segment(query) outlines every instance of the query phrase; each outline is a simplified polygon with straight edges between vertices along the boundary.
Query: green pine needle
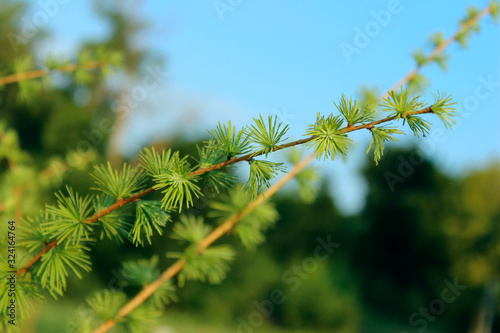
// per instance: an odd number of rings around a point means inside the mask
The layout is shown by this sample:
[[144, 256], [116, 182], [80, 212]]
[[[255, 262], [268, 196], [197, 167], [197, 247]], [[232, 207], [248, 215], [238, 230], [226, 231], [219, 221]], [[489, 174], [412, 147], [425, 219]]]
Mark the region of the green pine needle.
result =
[[[0, 258], [0, 280], [6, 282], [0, 283], [0, 306], [4, 309], [11, 305], [11, 300], [15, 300], [16, 320], [16, 325], [25, 318], [29, 318], [31, 313], [33, 313], [33, 304], [35, 304], [34, 300], [43, 301], [44, 298], [38, 283], [31, 278], [20, 277], [16, 277], [15, 284], [15, 293], [12, 292], [11, 285], [9, 282], [12, 274], [10, 265], [7, 260], [7, 256], [5, 256]], [[7, 310], [0, 313], [0, 332], [13, 332], [12, 325], [7, 322], [13, 318], [5, 316], [8, 312]], [[7, 326], [2, 327], [3, 323]]]
[[208, 187], [214, 189], [216, 193], [220, 194], [223, 191], [231, 188], [234, 183], [236, 182], [237, 178], [229, 174], [222, 171], [218, 171], [214, 170], [206, 173], [202, 175], [202, 179], [203, 185]]
[[424, 75], [420, 73], [416, 73], [408, 82], [407, 86], [409, 91], [413, 93], [417, 93], [425, 91], [426, 88], [430, 86], [430, 82], [425, 75]]
[[371, 129], [372, 137], [370, 144], [366, 152], [367, 155], [373, 145], [374, 149], [374, 160], [377, 166], [383, 154], [385, 143], [387, 141], [399, 141], [391, 135], [394, 134], [404, 134], [404, 132], [392, 127], [375, 127]]
[[153, 186], [154, 189], [163, 189], [164, 196], [162, 200], [162, 208], [167, 209], [173, 209], [178, 208], [181, 213], [184, 203], [188, 208], [193, 205], [193, 197], [198, 198], [201, 193], [199, 186], [195, 184], [199, 178], [198, 176], [190, 176], [189, 174], [194, 170], [186, 160], [187, 156], [181, 159], [180, 158], [178, 153], [172, 155], [172, 157], [169, 163], [169, 169], [154, 178], [156, 185]]
[[444, 52], [434, 58], [433, 60], [438, 64], [441, 69], [442, 70], [446, 72], [448, 71], [448, 61], [450, 57], [447, 53]]
[[242, 186], [245, 187], [246, 185], [253, 198], [256, 198], [259, 192], [261, 192], [270, 186], [270, 181], [274, 178], [281, 172], [285, 172], [286, 170], [283, 163], [277, 163], [268, 161], [258, 160], [253, 159], [249, 161], [250, 167], [250, 175], [248, 181]]
[[401, 87], [400, 93], [396, 93], [393, 91], [388, 92], [389, 97], [385, 98], [381, 106], [383, 107], [382, 110], [386, 112], [390, 112], [388, 116], [395, 116], [396, 121], [407, 114], [407, 113], [421, 109], [424, 106], [425, 102], [419, 100], [420, 96], [415, 96], [406, 88]]
[[86, 252], [90, 249], [84, 246], [77, 244], [64, 247], [58, 246], [51, 249], [41, 257], [40, 264], [35, 270], [36, 277], [39, 279], [42, 287], [48, 289], [52, 296], [57, 297], [59, 294], [61, 297], [66, 289], [67, 283], [68, 271], [70, 270], [81, 279], [80, 268], [88, 273], [91, 269], [91, 263], [90, 258]]
[[425, 137], [429, 132], [431, 123], [418, 116], [405, 116], [404, 118], [407, 122], [410, 128], [413, 132], [415, 136], [419, 137], [420, 133], [421, 134]]
[[[121, 212], [117, 209], [106, 214], [100, 218], [97, 222], [101, 228], [100, 240], [102, 240], [105, 236], [110, 239], [114, 239], [118, 243], [123, 243], [128, 236], [129, 231], [133, 225], [131, 221], [131, 215], [126, 213]], [[94, 205], [95, 213], [99, 212], [115, 203], [115, 199], [106, 195], [102, 197], [97, 196], [94, 201]]]
[[69, 332], [90, 333], [93, 331], [99, 321], [95, 320], [97, 319], [93, 311], [83, 311], [80, 307], [75, 311], [76, 313], [69, 329], [68, 330]]
[[425, 51], [421, 49], [417, 49], [413, 51], [412, 55], [414, 59], [417, 64], [417, 67], [422, 67], [428, 63], [429, 59]]
[[[479, 22], [475, 22], [475, 23], [459, 33], [456, 37], [456, 39], [463, 48], [468, 48], [468, 42], [471, 36], [473, 31], [477, 33], [481, 30], [480, 29]], [[459, 22], [462, 26], [471, 20], [475, 19], [480, 12], [478, 8], [474, 6], [470, 6], [467, 10], [467, 15]]]
[[492, 0], [490, 3], [489, 8], [490, 6], [490, 12], [493, 19], [495, 23], [498, 23], [499, 11], [500, 5], [499, 7], [499, 2], [495, 0]]
[[94, 166], [95, 169], [92, 175], [95, 179], [98, 187], [93, 189], [99, 190], [115, 198], [119, 199], [124, 198], [143, 188], [146, 180], [142, 171], [135, 167], [132, 167], [124, 163], [122, 171], [114, 170], [108, 161], [107, 167], [103, 165], [99, 166]]
[[20, 229], [18, 244], [19, 245], [26, 248], [30, 253], [38, 252], [46, 246], [51, 240], [50, 234], [46, 229], [45, 222], [47, 217], [45, 213], [41, 212], [37, 217], [33, 218], [28, 217], [23, 219], [22, 223], [19, 226], [19, 231]]
[[[463, 25], [472, 20], [476, 19], [479, 14], [480, 14], [480, 10], [478, 7], [474, 6], [470, 6], [467, 8], [467, 12], [466, 17], [464, 17], [460, 22], [460, 24]], [[476, 32], [479, 32], [480, 30], [479, 22], [475, 22], [470, 28]]]
[[158, 323], [163, 314], [161, 310], [150, 305], [146, 303], [147, 304], [143, 304], [134, 309], [131, 313], [129, 313], [123, 322], [118, 326], [123, 326], [123, 331], [133, 333], [146, 333], [153, 332], [158, 327]]
[[[232, 185], [236, 182], [237, 178], [227, 173], [222, 171], [215, 170], [207, 172], [202, 175], [202, 183], [204, 186], [208, 186], [214, 189], [217, 193], [221, 193], [225, 189], [231, 188]], [[215, 143], [213, 141], [209, 141], [205, 147], [201, 148], [197, 146], [198, 154], [199, 158], [197, 160], [199, 168], [205, 168], [219, 163], [225, 161], [225, 156], [223, 156], [219, 150], [215, 147]]]
[[268, 116], [268, 121], [267, 128], [265, 122], [261, 115], [259, 115], [259, 119], [254, 118], [255, 124], [248, 127], [248, 137], [250, 141], [258, 145], [259, 150], [256, 154], [264, 153], [266, 156], [276, 148], [277, 148], [280, 143], [288, 139], [289, 138], [283, 138], [286, 133], [289, 129], [289, 125], [286, 125], [281, 129], [282, 123], [277, 123], [277, 116], [274, 117], [274, 122], [272, 116]]
[[116, 315], [120, 309], [126, 302], [127, 298], [124, 292], [113, 290], [105, 290], [96, 292], [86, 299], [87, 303], [92, 310], [95, 316], [96, 316], [100, 319], [105, 320], [115, 319]]
[[317, 169], [313, 167], [308, 167], [303, 169], [300, 173], [295, 176], [296, 181], [298, 182], [299, 188], [299, 194], [302, 200], [306, 203], [312, 203], [316, 198], [318, 193], [319, 187], [319, 174]]
[[203, 217], [201, 216], [197, 217], [193, 215], [181, 215], [179, 222], [174, 224], [173, 230], [171, 238], [188, 242], [194, 244], [201, 242], [208, 234], [211, 230], [210, 226], [204, 224]]
[[184, 252], [168, 252], [166, 257], [186, 260], [185, 266], [180, 273], [178, 282], [180, 286], [184, 285], [185, 280], [198, 280], [203, 281], [208, 280], [209, 283], [215, 284], [220, 282], [225, 277], [229, 267], [228, 263], [234, 258], [234, 251], [228, 246], [224, 245], [216, 246], [212, 246], [206, 249], [201, 253], [198, 252], [198, 244], [211, 232], [211, 227], [205, 224], [202, 216], [197, 217], [192, 215], [186, 216], [181, 214], [179, 222], [174, 225], [173, 232], [171, 238], [190, 243]]
[[171, 258], [182, 258], [186, 260], [185, 265], [179, 274], [178, 277], [179, 286], [183, 286], [186, 280], [192, 280], [207, 281], [212, 284], [218, 284], [225, 278], [229, 269], [229, 263], [235, 258], [235, 252], [229, 245], [216, 245], [205, 249], [202, 253], [198, 254], [195, 246], [192, 246], [187, 249], [185, 253], [171, 252], [166, 255]]
[[121, 268], [120, 273], [127, 281], [123, 281], [128, 284], [131, 283], [138, 286], [143, 287], [151, 283], [159, 277], [160, 271], [158, 267], [159, 259], [157, 255], [155, 255], [149, 259], [143, 259], [135, 261], [128, 261], [123, 263]]
[[434, 103], [431, 108], [433, 113], [437, 115], [440, 120], [442, 121], [446, 128], [451, 128], [452, 124], [456, 124], [452, 117], [457, 117], [456, 110], [453, 106], [457, 102], [451, 102], [452, 100], [451, 96], [444, 94], [446, 93], [441, 94], [439, 91], [435, 94], [433, 94], [434, 98]]
[[197, 144], [198, 159], [196, 159], [199, 168], [205, 168], [223, 162], [226, 158], [226, 156], [222, 154], [222, 152], [218, 149], [214, 140], [210, 140], [204, 143], [206, 144], [201, 149]]
[[429, 36], [430, 43], [431, 42], [433, 47], [436, 48], [440, 47], [441, 46], [445, 43], [446, 39], [444, 33], [441, 31], [433, 33]]
[[[158, 176], [162, 174], [168, 170], [169, 164], [173, 154], [171, 150], [164, 151], [160, 154], [156, 151], [154, 147], [150, 149], [145, 147], [141, 153], [140, 152], [139, 159], [141, 165], [147, 172], [150, 176], [154, 177]], [[178, 155], [178, 152], [174, 153]]]
[[136, 205], [136, 218], [134, 226], [130, 232], [129, 236], [132, 238], [132, 242], [137, 246], [141, 245], [144, 246], [146, 240], [151, 245], [151, 238], [153, 235], [155, 229], [161, 236], [166, 223], [171, 221], [171, 218], [167, 211], [161, 208], [162, 202], [145, 200], [139, 200]]
[[231, 125], [231, 121], [229, 121], [227, 126], [219, 122], [217, 127], [212, 130], [208, 130], [215, 140], [216, 146], [226, 157], [228, 159], [241, 155], [246, 154], [251, 151], [250, 141], [247, 134], [245, 134], [245, 130], [243, 127], [240, 131], [236, 131], [236, 127]]
[[335, 155], [339, 153], [345, 155], [347, 151], [347, 147], [351, 140], [347, 136], [346, 134], [341, 131], [341, 126], [343, 122], [342, 117], [330, 115], [326, 118], [318, 113], [316, 123], [308, 127], [306, 135], [313, 136], [315, 137], [309, 142], [309, 146], [314, 148], [318, 159], [325, 159], [330, 158], [334, 160]]
[[[160, 270], [158, 266], [159, 260], [158, 256], [155, 255], [149, 259], [143, 259], [135, 261], [129, 261], [124, 263], [120, 272], [121, 276], [125, 279], [124, 283], [136, 286], [143, 287], [151, 283], [160, 277]], [[150, 299], [153, 304], [156, 308], [160, 308], [168, 304], [172, 301], [176, 301], [175, 287], [168, 281], [161, 285], [161, 287], [154, 292]]]
[[[105, 290], [100, 292], [96, 292], [87, 299], [87, 303], [91, 310], [90, 312], [101, 321], [112, 320], [116, 320], [116, 316], [119, 310], [126, 304], [127, 300], [126, 294], [121, 291], [115, 291]], [[116, 330], [122, 332], [141, 333], [152, 332], [157, 323], [157, 322], [161, 315], [161, 311], [147, 304], [142, 304], [136, 308], [125, 317], [116, 322]]]
[[[250, 250], [254, 249], [265, 240], [264, 234], [266, 230], [273, 226], [279, 217], [278, 213], [274, 206], [271, 202], [267, 201], [257, 207], [248, 214], [240, 219], [234, 228], [235, 233], [238, 237], [245, 248]], [[245, 192], [238, 188], [234, 188], [229, 194], [223, 197], [221, 201], [214, 201], [209, 204], [211, 209], [208, 213], [208, 217], [216, 218], [218, 223], [221, 224], [238, 214], [242, 212], [251, 201], [251, 197]]]
[[355, 100], [353, 101], [350, 97], [348, 101], [346, 97], [343, 93], [341, 99], [338, 105], [334, 102], [333, 102], [336, 107], [349, 125], [354, 125], [363, 123], [373, 121], [374, 117], [374, 110], [366, 105], [361, 103], [360, 101]]
[[375, 110], [373, 112], [378, 109], [380, 97], [381, 96], [379, 87], [375, 85], [369, 86], [365, 85], [361, 85], [356, 94], [367, 108], [371, 110]]
[[66, 240], [66, 247], [71, 244], [78, 244], [83, 237], [89, 241], [92, 230], [92, 226], [85, 222], [92, 214], [91, 197], [87, 196], [83, 198], [66, 186], [69, 196], [65, 197], [62, 192], [56, 193], [58, 201], [57, 206], [47, 206], [46, 209], [48, 216], [44, 226], [45, 230], [50, 234], [52, 239], [59, 239], [59, 244]]

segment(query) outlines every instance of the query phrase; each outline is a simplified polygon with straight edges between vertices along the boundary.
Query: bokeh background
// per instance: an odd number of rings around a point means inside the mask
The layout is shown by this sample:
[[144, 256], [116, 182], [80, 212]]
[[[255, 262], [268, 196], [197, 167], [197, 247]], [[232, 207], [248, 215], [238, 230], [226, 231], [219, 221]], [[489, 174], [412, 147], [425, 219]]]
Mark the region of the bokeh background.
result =
[[[83, 86], [62, 74], [53, 75], [30, 100], [19, 100], [19, 86], [7, 84], [0, 92], [0, 118], [3, 128], [16, 131], [27, 166], [13, 175], [7, 160], [0, 160], [2, 220], [30, 216], [55, 199], [52, 193], [69, 184], [81, 193], [88, 193], [93, 181], [89, 175], [92, 165], [109, 160], [115, 167], [126, 161], [136, 163], [138, 153], [145, 145], [194, 152], [195, 144], [208, 138], [207, 130], [229, 120], [241, 127], [259, 115], [275, 115], [290, 127], [290, 139], [299, 139], [317, 115], [337, 112], [332, 102], [342, 95], [365, 97], [367, 91], [383, 94], [416, 66], [411, 54], [417, 47], [429, 51], [429, 34], [440, 31], [452, 36], [471, 4], [483, 8], [489, 4], [483, 1], [430, 2], [398, 1], [307, 2], [303, 1], [39, 1], [26, 2], [3, 0], [0, 5], [0, 69], [2, 76], [12, 73], [17, 60], [31, 55], [35, 65], [52, 56], [75, 58], [82, 49], [104, 46], [124, 53], [123, 69]], [[431, 92], [445, 91], [455, 98], [460, 118], [452, 131], [436, 123], [428, 137], [417, 139], [409, 135], [387, 149], [378, 167], [365, 152], [371, 138], [365, 133], [355, 133], [347, 159], [314, 163], [320, 176], [317, 199], [305, 203], [297, 194], [297, 184], [287, 185], [274, 200], [281, 217], [267, 236], [266, 243], [253, 252], [241, 250], [226, 280], [217, 287], [195, 282], [179, 290], [179, 301], [166, 309], [160, 332], [499, 332], [500, 182], [500, 57], [499, 28], [490, 17], [484, 18], [465, 49], [455, 42], [448, 49], [447, 72], [434, 63], [421, 70], [429, 82], [420, 92], [431, 103]], [[164, 253], [169, 247], [168, 233], [142, 249], [105, 240], [93, 248], [93, 271], [70, 282], [65, 298], [38, 305], [23, 332], [63, 332], [88, 292], [108, 287], [122, 261]], [[318, 247], [318, 237], [341, 244], [329, 257], [307, 273], [296, 271]], [[262, 306], [275, 288], [284, 291], [284, 302], [274, 305], [268, 316]], [[157, 84], [138, 97], [132, 93], [151, 75], [157, 78]], [[359, 35], [375, 22], [380, 28], [360, 42]], [[236, 168], [235, 173], [245, 182], [248, 169]], [[160, 254], [160, 261], [165, 268], [170, 262]], [[12, 34], [25, 36], [29, 38], [13, 41]], [[44, 12], [48, 20], [36, 20]]]

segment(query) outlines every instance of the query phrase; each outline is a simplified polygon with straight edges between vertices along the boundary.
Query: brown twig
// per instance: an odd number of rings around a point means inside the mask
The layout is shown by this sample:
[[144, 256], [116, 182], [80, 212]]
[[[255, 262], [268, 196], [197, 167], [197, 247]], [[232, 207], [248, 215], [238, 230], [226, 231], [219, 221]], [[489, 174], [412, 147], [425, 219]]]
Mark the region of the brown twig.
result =
[[[436, 46], [432, 52], [429, 55], [427, 59], [430, 61], [434, 60], [438, 56], [449, 46], [465, 31], [470, 28], [476, 23], [486, 16], [491, 13], [491, 8], [492, 7], [488, 6], [476, 16], [463, 23], [455, 33], [444, 42], [441, 44]], [[401, 87], [407, 84], [420, 70], [422, 66], [417, 66], [406, 75], [392, 87], [389, 91], [396, 91]], [[388, 97], [388, 92], [386, 92], [382, 98]]]
[[37, 261], [41, 258], [43, 254], [44, 254], [52, 248], [56, 246], [57, 246], [58, 239], [53, 241], [49, 242], [42, 251], [37, 254], [30, 262], [17, 272], [17, 275], [18, 277], [27, 272], [30, 267]]
[[14, 74], [10, 75], [0, 78], [0, 86], [17, 82], [32, 79], [38, 78], [46, 76], [55, 71], [66, 72], [71, 72], [75, 71], [80, 68], [85, 69], [93, 69], [102, 67], [109, 64], [109, 62], [102, 62], [95, 61], [82, 64], [67, 64], [52, 70], [46, 69], [40, 69], [27, 72]]
[[[271, 197], [281, 188], [311, 162], [315, 158], [315, 154], [313, 153], [295, 165], [293, 169], [275, 183], [263, 193], [259, 195], [256, 199], [248, 204], [240, 213], [235, 215], [216, 228], [199, 243], [198, 248], [198, 254], [203, 253], [208, 247], [225, 234], [230, 231], [239, 220], [250, 213], [257, 207]], [[140, 305], [156, 291], [163, 284], [179, 273], [186, 263], [184, 259], [179, 259], [162, 273], [159, 278], [143, 288], [138, 294], [127, 303], [118, 311], [117, 318], [105, 322], [93, 331], [93, 333], [102, 333], [106, 332], [114, 326], [120, 318], [123, 318]]]

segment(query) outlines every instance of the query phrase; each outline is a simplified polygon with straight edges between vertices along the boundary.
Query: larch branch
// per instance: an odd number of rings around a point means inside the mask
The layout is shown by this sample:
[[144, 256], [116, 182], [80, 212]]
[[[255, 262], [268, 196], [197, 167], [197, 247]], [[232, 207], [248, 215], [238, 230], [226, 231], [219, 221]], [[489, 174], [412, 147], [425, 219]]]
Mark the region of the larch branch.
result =
[[[85, 223], [91, 223], [97, 221], [103, 216], [129, 203], [136, 201], [140, 198], [155, 191], [152, 187], [135, 194], [125, 199], [119, 199], [112, 205], [100, 211], [85, 221]], [[199, 175], [231, 165], [243, 161], [249, 161], [253, 158], [265, 154], [265, 152], [260, 152], [258, 153], [252, 153], [225, 161], [205, 168], [200, 168], [188, 175], [193, 176]], [[392, 116], [368, 123], [356, 126], [347, 126], [340, 130], [344, 133], [347, 133], [362, 129], [369, 129], [379, 124], [391, 121], [395, 119], [395, 116]], [[274, 149], [272, 152], [307, 143], [315, 139], [315, 135], [310, 137], [303, 139], [290, 142], [279, 146]], [[39, 254], [18, 272], [18, 276], [26, 272], [41, 256], [51, 248], [48, 244], [42, 251], [43, 253]], [[407, 116], [432, 113], [432, 106], [407, 113]]]

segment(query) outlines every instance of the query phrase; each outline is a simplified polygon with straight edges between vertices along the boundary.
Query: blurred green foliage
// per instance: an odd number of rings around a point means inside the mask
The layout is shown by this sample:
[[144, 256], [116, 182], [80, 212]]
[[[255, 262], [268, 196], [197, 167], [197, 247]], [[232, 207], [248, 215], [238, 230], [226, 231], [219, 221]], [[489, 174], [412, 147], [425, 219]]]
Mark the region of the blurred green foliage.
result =
[[[368, 188], [365, 208], [356, 216], [342, 216], [324, 187], [316, 200], [306, 203], [294, 193], [282, 193], [275, 201], [280, 218], [266, 233], [266, 242], [250, 253], [236, 240], [231, 241], [238, 254], [225, 280], [219, 286], [187, 281], [190, 287], [178, 290], [179, 302], [165, 308], [167, 320], [164, 324], [176, 327], [179, 332], [202, 332], [207, 322], [233, 329], [245, 324], [256, 331], [265, 331], [254, 323], [260, 318], [266, 330], [276, 331], [280, 328], [336, 332], [413, 332], [419, 327], [410, 323], [410, 315], [440, 296], [446, 280], [457, 280], [468, 288], [433, 321], [428, 323], [430, 329], [446, 332], [467, 332], [483, 303], [483, 296], [491, 284], [498, 284], [500, 265], [500, 164], [495, 163], [458, 178], [448, 176], [428, 160], [418, 158], [414, 149], [396, 151], [387, 149], [378, 166], [368, 163], [363, 172]], [[44, 204], [55, 202], [54, 192], [67, 184], [84, 194], [93, 182], [87, 165], [104, 162], [108, 133], [103, 132], [99, 144], [94, 144], [86, 159], [76, 161], [68, 147], [75, 149], [101, 119], [115, 119], [110, 107], [117, 95], [102, 83], [93, 82], [84, 88], [71, 83], [54, 86], [37, 95], [27, 104], [18, 100], [19, 87], [15, 84], [3, 87], [0, 93], [0, 180], [0, 217], [3, 221], [23, 216], [34, 216]], [[162, 235], [152, 234], [150, 243], [138, 248], [131, 244], [119, 245], [104, 238], [92, 253], [93, 272], [83, 274], [83, 280], [71, 278], [66, 298], [43, 308], [37, 308], [26, 329], [39, 332], [51, 332], [55, 327], [62, 330], [70, 315], [65, 308], [79, 307], [82, 298], [94, 290], [115, 286], [120, 264], [125, 260], [150, 257], [157, 253], [179, 250], [179, 246], [169, 240], [171, 230]], [[125, 51], [125, 71], [136, 74], [146, 54], [132, 48], [129, 34], [142, 28], [142, 22], [129, 21], [125, 15], [111, 6], [97, 5], [99, 14], [111, 23], [113, 30], [107, 41], [90, 43], [81, 47], [111, 46]], [[24, 5], [11, 1], [1, 1], [0, 6], [0, 36], [19, 31], [18, 20], [25, 9]], [[15, 66], [15, 59], [36, 53], [30, 43], [20, 46], [16, 53], [4, 39], [0, 51], [2, 76]], [[318, 238], [341, 244], [324, 260], [317, 260]], [[196, 203], [190, 212], [204, 214], [207, 204]], [[192, 143], [179, 141], [184, 151], [195, 151]], [[176, 313], [189, 313], [189, 317], [180, 317], [189, 324], [180, 322]], [[14, 196], [18, 188], [23, 188], [22, 201]], [[160, 257], [160, 267], [167, 267], [167, 258]], [[276, 291], [281, 291], [280, 301], [274, 302]], [[399, 177], [395, 184], [392, 174]], [[207, 222], [217, 225], [214, 218]], [[498, 322], [493, 329], [500, 330]]]

